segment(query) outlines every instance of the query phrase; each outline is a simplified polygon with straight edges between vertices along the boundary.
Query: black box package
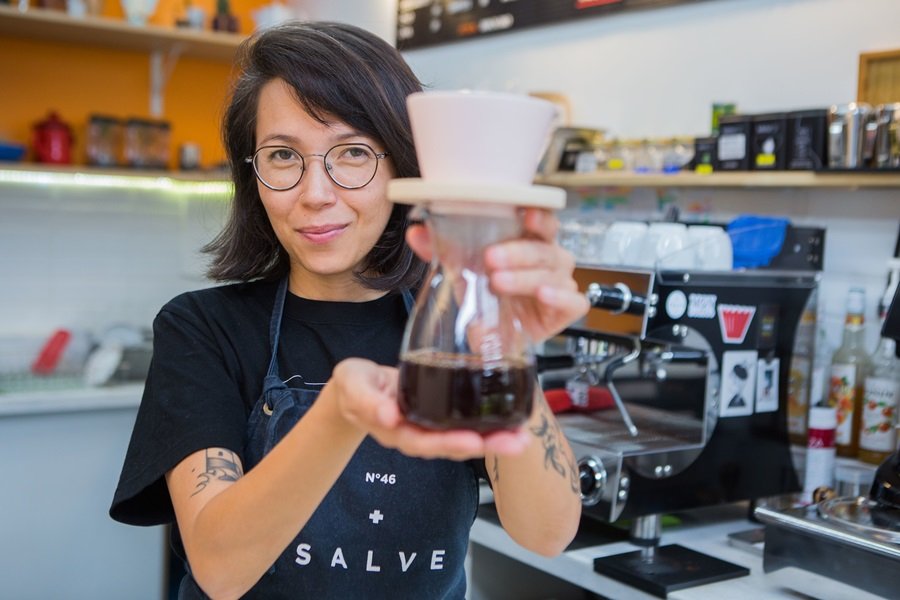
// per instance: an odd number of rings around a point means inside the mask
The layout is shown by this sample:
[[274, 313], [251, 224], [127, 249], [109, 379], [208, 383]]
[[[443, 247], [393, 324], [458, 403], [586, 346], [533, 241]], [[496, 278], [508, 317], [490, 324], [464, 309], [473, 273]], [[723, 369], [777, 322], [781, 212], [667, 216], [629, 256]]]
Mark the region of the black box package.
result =
[[827, 142], [828, 108], [792, 111], [787, 114], [787, 155], [786, 168], [790, 170], [821, 170], [827, 166]]
[[786, 165], [787, 118], [785, 113], [773, 113], [752, 116], [752, 123], [750, 149], [750, 159], [751, 169], [760, 170], [784, 170]]
[[748, 115], [722, 115], [719, 120], [719, 132], [717, 144], [716, 170], [732, 171], [749, 170], [750, 166], [749, 145], [752, 132], [752, 117]]
[[691, 165], [695, 171], [700, 172], [714, 170], [716, 165], [717, 137], [699, 137], [694, 139], [694, 156], [692, 160]]

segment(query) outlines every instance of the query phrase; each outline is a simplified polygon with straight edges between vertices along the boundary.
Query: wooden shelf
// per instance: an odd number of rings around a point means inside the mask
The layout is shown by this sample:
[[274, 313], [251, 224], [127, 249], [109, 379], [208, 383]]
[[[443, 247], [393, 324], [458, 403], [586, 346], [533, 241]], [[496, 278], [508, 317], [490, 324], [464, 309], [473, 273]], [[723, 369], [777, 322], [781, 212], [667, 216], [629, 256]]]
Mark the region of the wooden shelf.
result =
[[82, 165], [52, 165], [24, 162], [0, 162], [0, 181], [4, 173], [11, 174], [20, 173], [74, 175], [126, 178], [166, 178], [178, 181], [191, 182], [213, 182], [230, 183], [230, 178], [227, 172], [220, 170], [179, 171], [158, 169], [142, 169], [122, 167], [101, 167]]
[[[810, 172], [796, 171], [763, 173], [755, 172], [737, 172], [702, 175], [687, 173], [664, 175], [607, 172], [585, 173], [558, 173], [553, 175], [538, 177], [535, 182], [539, 184], [571, 188], [590, 187], [672, 187], [695, 188], [775, 188], [900, 189], [900, 174], [850, 173], [821, 174]], [[161, 177], [184, 182], [229, 182], [228, 174], [222, 171], [171, 171], [134, 169], [119, 167], [96, 167], [81, 165], [47, 165], [35, 163], [12, 162], [0, 162], [0, 176], [3, 172], [14, 173], [83, 174], [87, 175], [144, 178]]]
[[230, 33], [170, 28], [152, 25], [140, 27], [132, 25], [126, 21], [100, 17], [73, 18], [63, 11], [32, 8], [22, 13], [14, 7], [0, 5], [0, 36], [22, 38], [54, 42], [65, 42], [113, 48], [123, 50], [175, 52], [182, 56], [222, 61], [231, 61], [244, 36]]
[[754, 172], [719, 172], [705, 175], [692, 173], [662, 174], [644, 174], [604, 171], [591, 173], [558, 173], [537, 178], [537, 183], [565, 187], [668, 187], [695, 188], [841, 188], [845, 189], [868, 188], [900, 188], [900, 173], [895, 172], [889, 173], [821, 173], [806, 171]]

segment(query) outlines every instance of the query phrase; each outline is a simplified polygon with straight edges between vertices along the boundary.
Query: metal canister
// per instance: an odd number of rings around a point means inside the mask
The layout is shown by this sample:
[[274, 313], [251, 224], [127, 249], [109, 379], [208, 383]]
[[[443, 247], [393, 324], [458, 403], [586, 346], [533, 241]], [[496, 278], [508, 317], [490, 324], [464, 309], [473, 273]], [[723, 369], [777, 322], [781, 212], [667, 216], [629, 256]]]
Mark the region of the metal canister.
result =
[[[874, 115], [872, 106], [867, 103], [849, 103], [844, 119], [845, 123], [845, 137], [843, 167], [851, 169], [861, 168], [865, 166], [867, 128]], [[869, 135], [869, 139], [874, 143], [873, 136]]]
[[878, 168], [890, 168], [900, 166], [900, 141], [897, 137], [899, 131], [898, 124], [900, 120], [900, 102], [877, 105], [875, 112], [876, 114], [875, 120], [877, 128], [874, 153], [874, 166]]
[[831, 106], [829, 110], [828, 121], [828, 138], [827, 142], [828, 156], [828, 168], [844, 168], [844, 153], [846, 133], [845, 135], [846, 127], [845, 118], [850, 104], [837, 104]]

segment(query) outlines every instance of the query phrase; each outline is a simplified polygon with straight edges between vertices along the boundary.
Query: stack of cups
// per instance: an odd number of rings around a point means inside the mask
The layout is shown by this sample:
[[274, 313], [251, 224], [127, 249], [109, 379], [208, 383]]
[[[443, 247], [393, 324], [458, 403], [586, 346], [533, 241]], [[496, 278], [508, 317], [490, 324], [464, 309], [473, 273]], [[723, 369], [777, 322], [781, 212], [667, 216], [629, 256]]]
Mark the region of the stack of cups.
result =
[[646, 268], [654, 268], [672, 270], [688, 270], [694, 268], [694, 255], [693, 248], [689, 245], [687, 228], [684, 224], [672, 222], [654, 222], [649, 225], [642, 241], [638, 259], [638, 266]]
[[616, 221], [609, 226], [605, 233], [598, 262], [608, 266], [621, 266], [646, 269], [669, 270], [727, 271], [732, 269], [732, 247], [729, 235], [722, 227], [705, 225], [692, 225], [670, 222], [655, 222], [648, 224], [635, 221]]
[[616, 221], [609, 226], [604, 237], [601, 251], [600, 262], [605, 265], [612, 266], [638, 266], [644, 237], [647, 231], [646, 223], [634, 221]]
[[733, 266], [733, 250], [730, 236], [724, 228], [712, 225], [690, 225], [688, 229], [688, 244], [694, 255], [694, 268], [703, 271], [730, 271]]

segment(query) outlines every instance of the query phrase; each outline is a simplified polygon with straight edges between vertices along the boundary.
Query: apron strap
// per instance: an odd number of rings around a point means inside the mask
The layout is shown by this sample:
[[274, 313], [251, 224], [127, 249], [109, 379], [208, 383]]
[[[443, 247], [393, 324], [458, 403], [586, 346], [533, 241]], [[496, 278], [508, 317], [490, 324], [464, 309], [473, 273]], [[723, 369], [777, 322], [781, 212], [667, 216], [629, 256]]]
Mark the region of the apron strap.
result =
[[267, 376], [277, 376], [277, 354], [283, 311], [288, 285], [288, 277], [285, 277], [281, 282], [277, 291], [270, 322], [269, 331], [269, 335], [271, 351], [271, 356]]
[[407, 287], [401, 290], [403, 299], [407, 312], [410, 313], [415, 302], [415, 299], [412, 293]]

